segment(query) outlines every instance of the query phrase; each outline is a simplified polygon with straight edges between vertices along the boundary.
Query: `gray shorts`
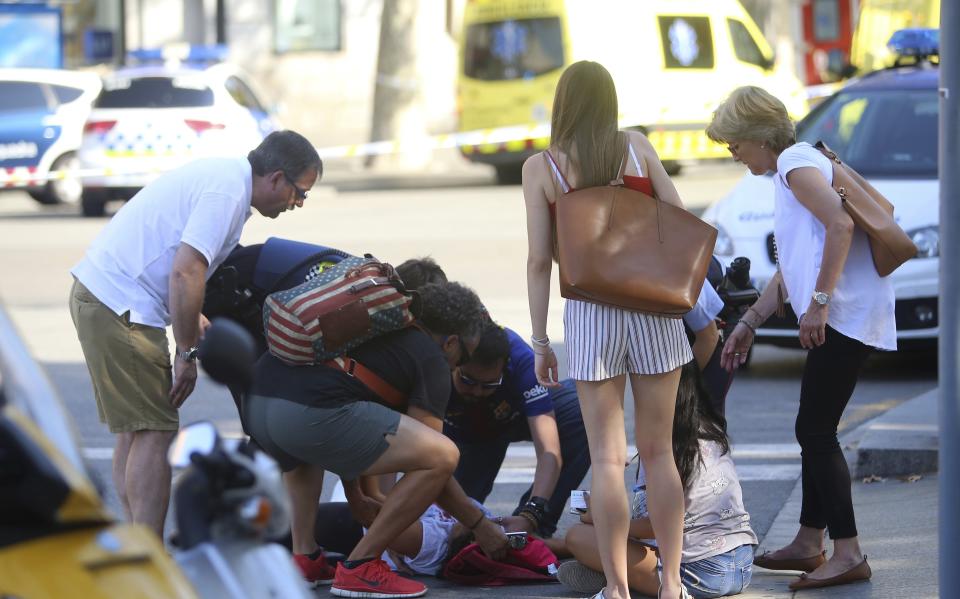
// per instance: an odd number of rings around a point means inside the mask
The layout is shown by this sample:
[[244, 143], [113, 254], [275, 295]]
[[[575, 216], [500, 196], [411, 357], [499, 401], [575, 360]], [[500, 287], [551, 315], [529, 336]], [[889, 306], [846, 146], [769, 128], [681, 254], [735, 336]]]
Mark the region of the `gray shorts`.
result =
[[376, 462], [389, 448], [385, 435], [396, 434], [401, 417], [399, 413], [379, 404], [365, 401], [357, 401], [330, 407], [309, 406], [283, 399], [254, 395], [244, 396], [242, 408], [247, 432], [266, 452], [276, 459], [285, 472], [303, 464], [316, 465], [336, 474], [345, 480], [354, 480]]

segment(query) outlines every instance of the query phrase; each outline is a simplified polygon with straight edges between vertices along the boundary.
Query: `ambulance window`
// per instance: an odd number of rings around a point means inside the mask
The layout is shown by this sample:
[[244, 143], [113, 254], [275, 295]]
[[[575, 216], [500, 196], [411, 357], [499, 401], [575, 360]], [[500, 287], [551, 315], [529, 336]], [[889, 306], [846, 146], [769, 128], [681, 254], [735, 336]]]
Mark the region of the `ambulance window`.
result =
[[669, 69], [712, 69], [715, 64], [712, 34], [709, 17], [705, 16], [658, 16], [665, 67]]
[[727, 21], [734, 50], [735, 55], [740, 61], [755, 65], [764, 68], [768, 68], [769, 62], [763, 54], [748, 30], [742, 22], [728, 18]]
[[14, 111], [44, 109], [48, 108], [47, 99], [40, 85], [36, 83], [28, 82], [7, 81], [0, 83], [0, 111]]
[[478, 23], [468, 27], [465, 38], [463, 71], [465, 76], [476, 79], [489, 81], [531, 78], [561, 68], [564, 63], [563, 40], [560, 19], [550, 18], [524, 19]]

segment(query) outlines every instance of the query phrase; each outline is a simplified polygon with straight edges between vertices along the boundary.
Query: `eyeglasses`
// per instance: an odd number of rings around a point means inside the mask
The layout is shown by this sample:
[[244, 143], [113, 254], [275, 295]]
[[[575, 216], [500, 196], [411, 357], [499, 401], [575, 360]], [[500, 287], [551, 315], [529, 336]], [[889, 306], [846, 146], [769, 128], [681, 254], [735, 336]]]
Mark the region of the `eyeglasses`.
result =
[[301, 202], [307, 199], [308, 190], [304, 190], [297, 186], [297, 185], [293, 178], [289, 176], [286, 172], [283, 172], [284, 176], [288, 183], [292, 186], [295, 191], [297, 197]]
[[502, 372], [500, 376], [496, 381], [483, 382], [475, 380], [465, 375], [461, 372], [459, 375], [460, 382], [464, 385], [470, 387], [479, 387], [486, 390], [494, 390], [499, 388], [502, 384], [503, 378]]

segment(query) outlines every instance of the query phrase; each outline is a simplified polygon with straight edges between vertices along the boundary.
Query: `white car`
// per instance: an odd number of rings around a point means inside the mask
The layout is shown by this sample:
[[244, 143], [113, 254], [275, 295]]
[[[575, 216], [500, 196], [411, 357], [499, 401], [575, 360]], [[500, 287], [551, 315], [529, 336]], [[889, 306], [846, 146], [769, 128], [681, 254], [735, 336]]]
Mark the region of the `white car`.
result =
[[[922, 61], [916, 65], [897, 67], [872, 73], [844, 87], [819, 105], [797, 125], [798, 140], [813, 143], [821, 139], [895, 205], [895, 219], [919, 247], [919, 254], [890, 275], [895, 290], [898, 345], [900, 349], [936, 347], [938, 333], [939, 207], [938, 156], [938, 67]], [[774, 186], [771, 175], [757, 176], [747, 174], [727, 196], [711, 205], [702, 217], [719, 229], [716, 253], [728, 261], [736, 256], [745, 256], [751, 260], [751, 276], [761, 290], [776, 272], [773, 233]], [[757, 341], [799, 348], [797, 318], [791, 309], [785, 318], [772, 317], [758, 332]]]
[[77, 164], [76, 153], [81, 141], [84, 122], [101, 87], [100, 77], [93, 73], [51, 69], [0, 69], [0, 189], [24, 189], [40, 204], [79, 203], [81, 194], [81, 183], [75, 175]]
[[79, 156], [83, 177], [82, 211], [85, 216], [101, 216], [109, 199], [127, 200], [161, 173], [200, 157], [244, 156], [279, 126], [239, 70], [227, 64], [194, 67], [184, 63], [177, 65], [142, 66], [121, 69], [107, 77], [86, 123]]

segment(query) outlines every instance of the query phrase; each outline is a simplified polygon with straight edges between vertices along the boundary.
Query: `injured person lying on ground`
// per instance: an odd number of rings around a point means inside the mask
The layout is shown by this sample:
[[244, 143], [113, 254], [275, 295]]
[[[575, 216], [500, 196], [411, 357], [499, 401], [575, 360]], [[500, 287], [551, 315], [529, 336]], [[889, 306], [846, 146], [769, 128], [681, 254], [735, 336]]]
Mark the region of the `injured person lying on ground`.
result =
[[[393, 570], [412, 575], [439, 576], [467, 584], [480, 583], [480, 575], [486, 576], [482, 582], [488, 584], [491, 577], [499, 577], [503, 583], [525, 580], [553, 580], [558, 559], [540, 539], [521, 533], [513, 533], [509, 540], [512, 549], [499, 562], [486, 558], [476, 546], [474, 533], [434, 503], [415, 521], [390, 542], [382, 558]], [[366, 528], [378, 514], [376, 501], [356, 493], [347, 484], [345, 488], [349, 502], [332, 502], [320, 504], [315, 525], [316, 543], [325, 549], [328, 560], [337, 554], [349, 555], [366, 532]], [[483, 511], [486, 518], [506, 529], [520, 516], [497, 516], [477, 502], [473, 503]], [[480, 559], [463, 557], [476, 552]], [[518, 569], [527, 571], [517, 574]]]

